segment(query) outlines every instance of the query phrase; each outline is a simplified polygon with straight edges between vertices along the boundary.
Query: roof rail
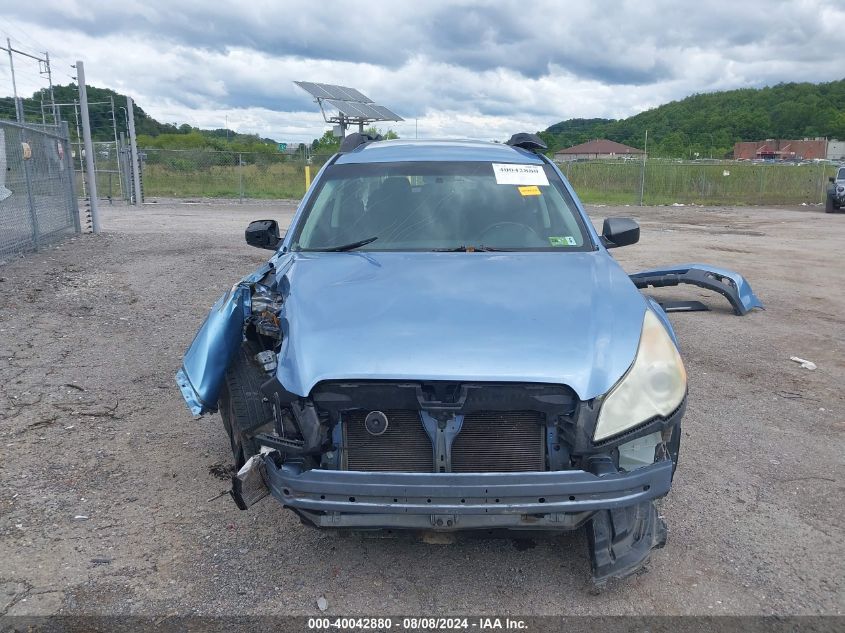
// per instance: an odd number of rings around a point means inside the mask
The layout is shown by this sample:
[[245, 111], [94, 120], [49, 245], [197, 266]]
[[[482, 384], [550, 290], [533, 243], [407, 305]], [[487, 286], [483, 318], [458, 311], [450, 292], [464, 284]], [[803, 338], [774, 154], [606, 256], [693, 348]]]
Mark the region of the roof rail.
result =
[[520, 148], [537, 153], [548, 150], [548, 147], [537, 134], [526, 133], [516, 133], [507, 141], [507, 145]]
[[370, 142], [382, 140], [381, 134], [373, 137], [368, 134], [356, 132], [345, 137], [341, 143], [339, 150], [339, 153], [343, 153], [350, 152], [359, 146]]

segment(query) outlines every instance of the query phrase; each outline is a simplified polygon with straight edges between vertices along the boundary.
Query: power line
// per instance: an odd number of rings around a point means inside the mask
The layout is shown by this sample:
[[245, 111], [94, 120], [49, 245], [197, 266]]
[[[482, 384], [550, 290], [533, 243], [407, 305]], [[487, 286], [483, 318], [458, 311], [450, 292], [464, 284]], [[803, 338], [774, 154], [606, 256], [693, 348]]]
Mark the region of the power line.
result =
[[[12, 47], [11, 40], [7, 33], [6, 44], [6, 48], [0, 46], [0, 50], [6, 51], [8, 53], [16, 115], [16, 119], [20, 122], [25, 118], [24, 105], [18, 96], [17, 91], [14, 62], [15, 55], [25, 59], [35, 60], [38, 64], [38, 77], [43, 81], [45, 75], [48, 82], [53, 124], [58, 124], [58, 114], [55, 105], [55, 101], [53, 91], [52, 74], [49, 53], [45, 52], [43, 57]], [[42, 116], [42, 121], [46, 121], [43, 108], [39, 110]]]
[[[37, 49], [42, 49], [46, 50], [47, 47], [43, 46], [43, 43], [37, 41], [26, 31], [19, 25], [17, 25], [17, 30], [21, 32], [27, 40], [29, 40], [28, 44]], [[27, 45], [17, 37], [13, 36], [7, 31], [4, 29], [0, 29], [0, 31], [8, 37], [22, 45]], [[10, 29], [12, 29], [10, 22], [6, 19], [2, 19], [2, 23], [6, 25]]]

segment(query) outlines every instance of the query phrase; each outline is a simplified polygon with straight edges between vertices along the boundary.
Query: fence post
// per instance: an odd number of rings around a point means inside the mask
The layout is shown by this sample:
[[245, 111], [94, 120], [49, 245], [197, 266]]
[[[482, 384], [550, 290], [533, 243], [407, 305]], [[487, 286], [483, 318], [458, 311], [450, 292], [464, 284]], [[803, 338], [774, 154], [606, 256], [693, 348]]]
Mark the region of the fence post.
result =
[[824, 162], [820, 162], [821, 173], [820, 178], [819, 185], [820, 203], [825, 204], [826, 200], [827, 188], [825, 182], [825, 175], [826, 171]]
[[133, 101], [131, 97], [127, 97], [127, 113], [132, 173], [134, 186], [134, 206], [141, 206], [143, 202], [141, 188], [140, 169], [135, 130], [134, 117]]
[[242, 154], [238, 153], [238, 163], [239, 185], [239, 194], [240, 202], [242, 205], [244, 199], [243, 176], [243, 166]]
[[92, 230], [95, 234], [100, 232], [100, 226], [96, 182], [96, 175], [94, 165], [94, 153], [90, 127], [90, 122], [83, 61], [77, 61], [76, 66], [77, 71], [84, 145], [85, 149], [85, 168], [88, 185], [89, 202], [92, 222]]
[[[34, 197], [31, 170], [29, 162], [32, 155], [28, 159], [23, 153], [23, 145], [21, 145], [21, 156], [23, 164], [28, 203], [30, 214], [32, 229], [32, 235], [33, 246], [36, 251], [40, 248], [40, 231]], [[21, 128], [19, 137], [23, 143], [30, 145], [30, 140], [23, 128]]]
[[131, 161], [129, 157], [130, 151], [127, 144], [125, 132], [120, 132], [118, 150], [118, 159], [119, 169], [122, 175], [121, 182], [121, 191], [124, 201], [132, 204], [132, 177], [130, 163]]
[[75, 173], [72, 155], [71, 156], [72, 146], [70, 139], [68, 121], [60, 121], [61, 129], [61, 134], [64, 138], [62, 142], [65, 171], [68, 183], [66, 188], [66, 192], [68, 197], [69, 210], [73, 219], [76, 232], [81, 234], [81, 223], [75, 189]]
[[639, 206], [643, 206], [644, 196], [645, 175], [647, 154], [648, 132], [646, 128], [645, 133], [645, 141], [641, 171], [640, 196], [639, 202]]

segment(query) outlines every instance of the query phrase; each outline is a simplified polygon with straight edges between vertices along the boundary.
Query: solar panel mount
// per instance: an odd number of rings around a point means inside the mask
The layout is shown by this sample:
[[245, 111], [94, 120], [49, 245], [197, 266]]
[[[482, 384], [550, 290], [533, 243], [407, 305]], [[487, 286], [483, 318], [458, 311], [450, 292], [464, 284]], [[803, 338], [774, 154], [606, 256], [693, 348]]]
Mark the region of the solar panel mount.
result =
[[[338, 85], [301, 81], [293, 82], [311, 95], [319, 106], [326, 122], [339, 124], [341, 136], [345, 135], [346, 128], [350, 125], [357, 125], [362, 132], [366, 124], [382, 121], [403, 121], [404, 119], [385, 106], [377, 104], [371, 99], [356, 89]], [[327, 112], [325, 106], [330, 107], [335, 112]]]

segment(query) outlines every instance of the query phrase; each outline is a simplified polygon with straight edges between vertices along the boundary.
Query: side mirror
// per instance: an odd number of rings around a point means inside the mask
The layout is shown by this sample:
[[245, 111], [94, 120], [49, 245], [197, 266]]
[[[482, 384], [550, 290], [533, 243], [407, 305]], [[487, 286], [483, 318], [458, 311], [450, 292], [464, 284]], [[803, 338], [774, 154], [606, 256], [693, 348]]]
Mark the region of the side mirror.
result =
[[637, 222], [629, 218], [606, 218], [603, 223], [602, 234], [601, 238], [603, 245], [607, 248], [614, 248], [633, 244], [639, 241], [640, 232], [640, 228]]
[[258, 220], [250, 223], [245, 232], [245, 237], [247, 244], [256, 247], [271, 250], [276, 250], [280, 241], [280, 237], [278, 223], [274, 220]]

